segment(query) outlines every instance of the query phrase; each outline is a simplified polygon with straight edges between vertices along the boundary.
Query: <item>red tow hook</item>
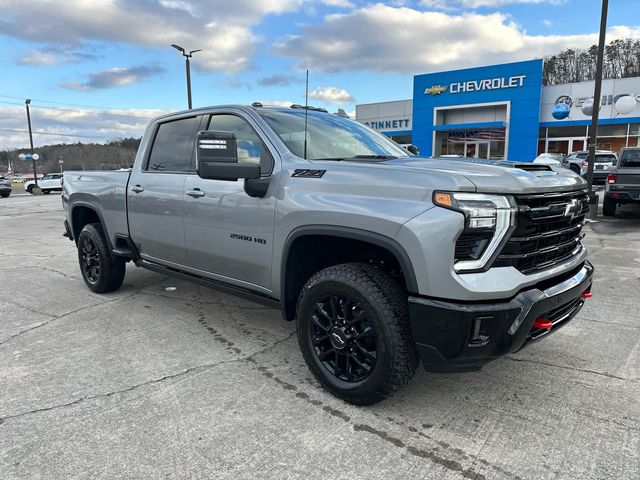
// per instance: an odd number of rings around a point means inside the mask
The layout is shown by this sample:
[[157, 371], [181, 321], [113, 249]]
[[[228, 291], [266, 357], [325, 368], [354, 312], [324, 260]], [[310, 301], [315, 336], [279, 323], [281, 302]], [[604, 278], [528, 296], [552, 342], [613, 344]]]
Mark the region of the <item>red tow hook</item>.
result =
[[533, 329], [550, 329], [554, 326], [553, 325], [551, 321], [545, 318], [536, 318], [532, 326]]
[[593, 294], [590, 292], [586, 291], [581, 294], [581, 297], [586, 299], [588, 298], [592, 298]]

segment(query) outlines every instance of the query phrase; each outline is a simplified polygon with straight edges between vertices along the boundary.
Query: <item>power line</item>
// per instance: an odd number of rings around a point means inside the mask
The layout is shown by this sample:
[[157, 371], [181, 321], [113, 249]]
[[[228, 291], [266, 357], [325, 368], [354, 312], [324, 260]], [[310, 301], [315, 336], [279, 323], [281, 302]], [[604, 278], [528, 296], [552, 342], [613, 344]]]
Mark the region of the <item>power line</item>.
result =
[[[95, 115], [100, 116], [104, 116], [120, 118], [133, 119], [147, 121], [157, 115], [156, 114], [148, 116], [139, 116], [123, 114], [113, 113], [105, 111], [93, 111], [81, 109], [72, 109], [56, 107], [42, 106], [32, 104], [30, 108], [34, 108], [46, 110], [62, 111], [73, 112], [84, 112]], [[10, 105], [23, 106], [23, 103], [13, 102], [6, 101], [0, 100], [0, 104], [6, 104]]]
[[[36, 131], [32, 131], [33, 134], [68, 137], [91, 138], [112, 138], [112, 135], [102, 135], [98, 134], [94, 135], [70, 134], [51, 132]], [[6, 131], [18, 133], [24, 133], [29, 134], [28, 130], [24, 130], [7, 128], [0, 128], [1, 131]]]
[[[57, 104], [61, 105], [82, 107], [91, 108], [105, 109], [105, 106], [100, 106], [81, 104], [70, 103], [55, 101], [40, 99], [32, 98], [32, 101]], [[0, 97], [21, 100], [25, 99], [22, 97], [0, 94]], [[125, 110], [123, 107], [119, 109]]]

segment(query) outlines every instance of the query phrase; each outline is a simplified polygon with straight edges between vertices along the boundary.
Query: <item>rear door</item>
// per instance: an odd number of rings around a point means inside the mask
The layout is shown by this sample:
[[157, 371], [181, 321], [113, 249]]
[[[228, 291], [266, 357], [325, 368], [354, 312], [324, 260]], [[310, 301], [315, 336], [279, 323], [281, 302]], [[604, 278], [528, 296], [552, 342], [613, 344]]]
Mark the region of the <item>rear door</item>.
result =
[[147, 156], [139, 167], [134, 168], [129, 181], [127, 194], [129, 226], [131, 237], [144, 259], [163, 264], [180, 266], [185, 263], [183, 211], [183, 196], [185, 179], [191, 170], [195, 137], [201, 122], [202, 116], [191, 115], [157, 124], [153, 134], [153, 142], [147, 152]]
[[[266, 196], [262, 198], [251, 197], [244, 191], [244, 180], [230, 181], [203, 179], [195, 175], [189, 175], [185, 184], [185, 237], [188, 267], [194, 273], [247, 288], [271, 291], [271, 267], [275, 209], [275, 182], [271, 182]], [[262, 177], [271, 177], [274, 171], [274, 156], [257, 132], [257, 126], [252, 119], [246, 117], [239, 111], [221, 111], [210, 116], [210, 123], [203, 129], [232, 132], [236, 135], [239, 162], [260, 163]]]

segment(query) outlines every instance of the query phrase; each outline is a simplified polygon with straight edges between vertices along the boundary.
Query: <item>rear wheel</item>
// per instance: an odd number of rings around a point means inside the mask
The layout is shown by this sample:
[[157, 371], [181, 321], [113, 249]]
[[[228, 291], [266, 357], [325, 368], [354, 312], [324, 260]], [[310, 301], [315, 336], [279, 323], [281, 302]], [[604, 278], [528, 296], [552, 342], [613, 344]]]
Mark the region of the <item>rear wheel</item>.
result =
[[580, 174], [581, 168], [574, 164], [570, 164], [570, 167], [569, 167], [574, 173], [579, 174]]
[[85, 283], [89, 289], [96, 293], [105, 293], [113, 291], [119, 288], [122, 284], [125, 276], [126, 264], [123, 258], [111, 256], [103, 230], [99, 223], [85, 225], [78, 237], [78, 256], [80, 268]]
[[45, 195], [50, 193], [50, 190], [46, 189], [43, 189], [42, 191], [43, 195], [44, 193]]
[[391, 395], [402, 386], [408, 383], [414, 374], [418, 364], [418, 357], [409, 327], [406, 295], [394, 280], [383, 272], [369, 265], [352, 263], [330, 267], [315, 274], [302, 289], [297, 306], [297, 327], [299, 344], [305, 361], [318, 382], [332, 394], [348, 402], [359, 405], [366, 405], [376, 403]]
[[27, 188], [27, 192], [31, 194], [33, 194], [33, 190], [35, 186], [36, 185], [29, 185]]
[[6, 198], [10, 196], [10, 191], [9, 193], [4, 193], [0, 195], [4, 198]]
[[617, 203], [609, 197], [605, 196], [603, 203], [603, 215], [606, 216], [614, 216], [616, 211], [617, 205]]

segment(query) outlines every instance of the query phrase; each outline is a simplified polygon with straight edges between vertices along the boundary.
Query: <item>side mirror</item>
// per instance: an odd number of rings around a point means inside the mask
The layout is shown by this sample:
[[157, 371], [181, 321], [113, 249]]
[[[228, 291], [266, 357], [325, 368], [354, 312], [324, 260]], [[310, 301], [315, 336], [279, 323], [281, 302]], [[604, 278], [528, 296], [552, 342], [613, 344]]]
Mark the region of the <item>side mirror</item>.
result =
[[249, 179], [260, 179], [260, 166], [255, 164], [242, 163], [238, 163], [238, 158], [236, 138], [234, 133], [218, 131], [201, 131], [197, 133], [196, 142], [196, 169], [197, 173], [201, 178], [208, 179], [232, 181], [236, 181], [240, 178]]
[[415, 145], [411, 144], [406, 147], [407, 151], [408, 151], [414, 155], [419, 155], [419, 151], [417, 147]]

